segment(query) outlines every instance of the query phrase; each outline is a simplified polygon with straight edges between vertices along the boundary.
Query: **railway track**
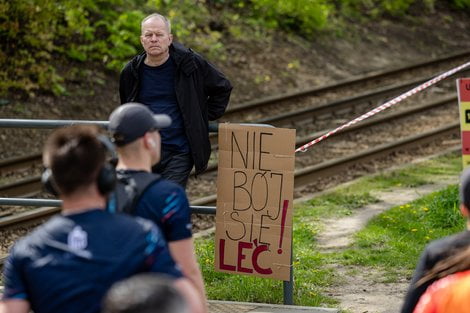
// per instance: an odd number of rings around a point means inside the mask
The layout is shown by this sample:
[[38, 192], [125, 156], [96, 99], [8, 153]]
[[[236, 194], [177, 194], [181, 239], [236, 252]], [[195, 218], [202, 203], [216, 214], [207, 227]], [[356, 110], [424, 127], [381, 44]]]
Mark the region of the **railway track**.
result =
[[[266, 109], [270, 110], [273, 105], [281, 104], [284, 106], [280, 111], [286, 111], [286, 101], [294, 102], [305, 98], [322, 98], [326, 96], [330, 93], [334, 93], [345, 90], [350, 90], [350, 94], [355, 94], [364, 93], [369, 90], [376, 89], [387, 85], [394, 84], [397, 80], [402, 81], [410, 80], [417, 77], [424, 78], [434, 76], [438, 72], [446, 70], [450, 68], [451, 64], [459, 64], [454, 62], [459, 62], [467, 61], [470, 55], [470, 51], [465, 51], [422, 62], [411, 64], [385, 71], [375, 72], [341, 81], [336, 83], [326, 85], [293, 92], [280, 95], [276, 95], [243, 103], [238, 105], [229, 106], [221, 121], [234, 121], [239, 116], [238, 113], [248, 114], [256, 109], [257, 111]], [[244, 121], [249, 120], [244, 118], [239, 120]], [[402, 76], [408, 72], [408, 76]]]
[[[356, 105], [368, 103], [389, 97], [393, 93], [398, 92], [415, 85], [424, 80], [420, 79], [376, 90], [350, 98], [337, 100], [320, 106], [315, 106], [273, 116], [253, 121], [256, 124], [269, 124], [278, 127], [292, 126], [314, 121], [315, 117], [327, 114], [332, 115], [336, 112], [343, 110], [352, 111]], [[41, 189], [41, 179], [39, 175], [28, 177], [17, 181], [0, 186], [0, 195], [7, 197], [19, 197], [32, 196], [38, 193]], [[385, 122], [393, 118], [399, 118], [410, 114], [417, 113], [457, 100], [456, 96], [451, 96], [441, 101], [437, 101], [392, 115], [386, 116], [381, 120], [374, 120], [372, 124], [367, 123], [363, 123], [346, 131], [351, 131], [377, 123]], [[1, 173], [21, 168], [26, 168], [33, 165], [37, 166], [41, 161], [41, 154], [37, 154], [17, 159], [11, 159], [0, 162]], [[302, 136], [297, 140], [296, 145], [300, 145], [317, 137], [327, 130], [321, 130], [309, 135]], [[206, 175], [217, 171], [217, 163], [212, 163], [207, 168]], [[213, 151], [217, 150], [217, 144], [212, 144]]]
[[[334, 112], [350, 108], [365, 103], [371, 103], [379, 99], [385, 99], [420, 83], [432, 77], [439, 70], [448, 69], [453, 63], [464, 60], [470, 56], [470, 50], [434, 59], [401, 67], [379, 72], [375, 72], [341, 81], [336, 83], [250, 101], [229, 107], [221, 121], [236, 122], [240, 121], [258, 124], [268, 124], [278, 127], [297, 125], [321, 115], [330, 115]], [[40, 185], [39, 175], [28, 179], [0, 186], [0, 195], [17, 196], [26, 194], [33, 195]], [[4, 177], [4, 173], [39, 165], [41, 161], [41, 153], [36, 153], [31, 155], [0, 161], [0, 174]], [[349, 89], [345, 98], [332, 100], [331, 93], [335, 93]], [[210, 134], [213, 152], [217, 149], [216, 134]], [[293, 110], [289, 109], [290, 104], [302, 99], [308, 103], [297, 104]], [[257, 111], [268, 117], [258, 117], [252, 114], [253, 111]], [[318, 101], [314, 99], [320, 99], [324, 96], [331, 101]], [[216, 169], [216, 164], [212, 164], [209, 168], [209, 172]], [[389, 84], [398, 80], [403, 82], [398, 84]], [[418, 77], [405, 80], [402, 75], [406, 77]], [[273, 111], [276, 106], [281, 108]]]
[[[305, 165], [295, 171], [295, 187], [299, 188], [311, 184], [313, 180], [336, 175], [356, 164], [378, 159], [396, 152], [411, 149], [433, 142], [458, 138], [459, 134], [459, 126], [458, 122], [399, 139], [391, 143], [382, 144], [360, 152], [338, 157], [315, 164]], [[261, 123], [279, 126], [304, 125], [313, 121], [320, 116], [330, 115], [334, 119], [340, 110], [349, 115], [357, 107], [361, 110], [379, 100], [383, 100], [423, 81], [427, 78], [413, 79], [401, 83], [380, 88], [320, 104], [316, 103], [307, 107], [278, 114], [250, 120], [253, 123]], [[402, 110], [382, 115], [351, 127], [336, 135], [335, 138], [346, 137], [355, 132], [408, 117], [414, 114], [418, 115], [436, 108], [457, 104], [457, 99], [455, 95], [450, 95], [434, 101], [412, 106]], [[351, 82], [355, 84], [366, 83], [372, 84], [374, 79], [386, 80], [388, 72], [397, 75], [407, 69], [397, 69], [392, 71], [378, 73], [311, 90], [252, 102], [255, 107], [259, 108], [277, 104], [313, 94], [325, 93], [344, 88]], [[0, 229], [5, 230], [39, 223], [57, 212], [58, 208], [39, 208], [22, 213], [0, 218]], [[0, 186], [0, 196], [13, 197], [32, 195], [38, 192], [40, 184], [39, 175], [22, 181]], [[0, 162], [0, 173], [5, 173], [27, 168], [40, 162], [40, 155], [23, 157], [19, 160], [10, 159]], [[300, 134], [297, 139], [297, 146], [309, 141], [327, 131], [323, 129]], [[192, 200], [192, 205], [215, 205], [216, 195], [211, 194]], [[216, 164], [212, 164], [206, 173], [207, 180], [214, 180], [214, 173], [216, 169]], [[243, 112], [242, 107], [251, 107], [248, 103], [229, 109], [228, 114]], [[418, 64], [415, 68], [435, 65], [439, 62], [435, 60], [430, 62]], [[469, 56], [469, 53], [454, 58]], [[445, 58], [447, 63], [450, 58]]]
[[[337, 175], [342, 173], [349, 167], [359, 163], [363, 163], [389, 155], [394, 152], [417, 148], [426, 144], [454, 137], [458, 137], [460, 132], [460, 124], [457, 122], [452, 124], [401, 139], [400, 140], [385, 144], [351, 155], [346, 156], [323, 162], [319, 164], [306, 167], [295, 171], [295, 188], [299, 188], [310, 184], [315, 180], [325, 177]], [[36, 224], [52, 216], [61, 210], [57, 207], [42, 207], [10, 216], [0, 218], [0, 229], [3, 230], [20, 226], [24, 227], [32, 224]], [[216, 195], [211, 195], [191, 201], [191, 205], [196, 206], [215, 206], [216, 199]], [[458, 150], [460, 146], [453, 147]]]

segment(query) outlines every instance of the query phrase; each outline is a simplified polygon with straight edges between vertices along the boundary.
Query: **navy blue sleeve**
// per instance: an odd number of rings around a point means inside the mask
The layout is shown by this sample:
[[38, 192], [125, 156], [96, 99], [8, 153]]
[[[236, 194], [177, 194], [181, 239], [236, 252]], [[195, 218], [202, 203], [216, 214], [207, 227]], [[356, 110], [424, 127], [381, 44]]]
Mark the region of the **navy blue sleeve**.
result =
[[3, 299], [20, 299], [27, 300], [27, 296], [25, 284], [21, 272], [20, 260], [16, 256], [15, 249], [13, 248], [10, 254], [5, 263], [3, 276], [4, 288]]
[[147, 243], [145, 251], [146, 257], [145, 262], [146, 266], [151, 272], [155, 272], [164, 273], [169, 275], [175, 278], [179, 278], [183, 277], [182, 273], [178, 265], [177, 266], [170, 254], [168, 246], [161, 233], [156, 226], [152, 226], [147, 233], [146, 238]]
[[163, 181], [154, 185], [146, 191], [138, 205], [137, 215], [153, 220], [161, 229], [167, 241], [175, 241], [190, 238], [192, 237], [192, 229], [190, 208], [189, 203], [184, 190], [178, 185], [167, 181]]

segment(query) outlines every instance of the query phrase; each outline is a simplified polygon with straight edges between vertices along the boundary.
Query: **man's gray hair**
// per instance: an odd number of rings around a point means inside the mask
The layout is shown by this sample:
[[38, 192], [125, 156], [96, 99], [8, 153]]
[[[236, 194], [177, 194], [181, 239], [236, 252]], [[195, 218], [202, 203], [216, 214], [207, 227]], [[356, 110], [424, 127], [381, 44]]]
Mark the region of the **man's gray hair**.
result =
[[154, 18], [158, 18], [162, 20], [165, 24], [168, 32], [170, 35], [171, 31], [171, 24], [169, 20], [164, 16], [160, 14], [156, 13], [152, 13], [154, 14], [149, 15], [142, 20], [141, 25], [141, 29], [142, 31], [143, 24], [147, 21]]

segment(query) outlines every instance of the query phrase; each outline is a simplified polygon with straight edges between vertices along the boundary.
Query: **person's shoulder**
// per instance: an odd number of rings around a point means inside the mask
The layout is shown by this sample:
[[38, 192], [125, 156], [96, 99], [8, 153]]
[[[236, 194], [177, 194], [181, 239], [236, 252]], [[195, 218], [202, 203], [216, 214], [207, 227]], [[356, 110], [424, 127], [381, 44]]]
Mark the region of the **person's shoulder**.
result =
[[439, 257], [459, 248], [466, 247], [470, 246], [470, 231], [464, 231], [459, 233], [444, 237], [433, 241], [428, 244], [425, 249], [425, 253], [432, 257]]
[[137, 69], [140, 65], [145, 57], [145, 52], [143, 52], [141, 53], [136, 55], [130, 60], [126, 63], [122, 71], [125, 72], [133, 70], [137, 70]]
[[170, 52], [170, 53], [181, 54], [192, 54], [193, 52], [193, 51], [182, 44], [182, 43], [174, 41], [171, 45]]
[[60, 236], [62, 234], [66, 232], [74, 226], [74, 222], [66, 218], [62, 215], [56, 215], [43, 224], [35, 228], [26, 238], [31, 238], [29, 239], [32, 243], [35, 240], [42, 240], [46, 237]]
[[178, 42], [173, 42], [171, 46], [170, 54], [172, 54], [174, 58], [178, 61], [179, 60], [194, 60], [198, 62], [201, 62], [205, 60], [199, 53], [190, 48], [188, 48], [182, 44]]
[[109, 220], [107, 224], [108, 224], [114, 228], [119, 225], [126, 226], [126, 228], [132, 228], [132, 227], [136, 228], [140, 228], [141, 224], [140, 222], [137, 222], [135, 217], [124, 213], [115, 213], [117, 214], [106, 212], [109, 216]]
[[33, 233], [29, 234], [16, 241], [10, 250], [11, 256], [9, 257], [13, 257], [16, 259], [20, 259], [25, 257], [29, 255], [32, 251], [31, 247], [35, 245], [36, 237], [33, 236]]
[[156, 186], [162, 190], [171, 192], [173, 191], [184, 192], [184, 191], [183, 187], [176, 183], [172, 181], [162, 178], [155, 183], [155, 187]]
[[16, 241], [14, 245], [11, 250], [16, 258], [22, 258], [34, 255], [36, 250], [41, 249], [51, 236], [52, 236], [63, 231], [63, 227], [65, 222], [61, 215], [54, 217], [45, 223], [39, 226], [34, 229], [27, 235]]
[[146, 218], [145, 218], [137, 216], [133, 217], [134, 222], [138, 225], [138, 227], [145, 233], [149, 233], [149, 232], [153, 233], [159, 237], [163, 238], [159, 229], [154, 222]]
[[175, 195], [186, 197], [185, 191], [184, 191], [183, 187], [176, 183], [162, 178], [153, 183], [148, 189], [147, 193], [146, 191], [146, 197], [148, 193], [148, 195], [158, 197], [165, 197], [165, 199], [168, 195], [172, 195], [177, 194]]
[[114, 229], [118, 229], [125, 232], [130, 236], [137, 236], [144, 235], [151, 231], [151, 232], [155, 232], [156, 225], [150, 220], [137, 216], [132, 216], [127, 214], [121, 213], [117, 213], [115, 214], [110, 214], [110, 222], [107, 224]]

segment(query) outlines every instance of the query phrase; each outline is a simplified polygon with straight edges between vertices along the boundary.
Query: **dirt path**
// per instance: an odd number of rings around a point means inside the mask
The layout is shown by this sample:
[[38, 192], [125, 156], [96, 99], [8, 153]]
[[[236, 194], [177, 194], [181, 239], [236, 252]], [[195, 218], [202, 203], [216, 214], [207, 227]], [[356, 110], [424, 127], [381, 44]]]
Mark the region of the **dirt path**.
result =
[[[339, 300], [341, 309], [356, 313], [392, 313], [399, 312], [409, 282], [404, 277], [398, 283], [383, 283], [383, 273], [381, 272], [354, 266], [345, 267], [337, 264], [333, 267], [341, 283], [330, 288], [329, 295]], [[347, 248], [352, 242], [352, 235], [364, 227], [371, 218], [392, 207], [402, 205], [457, 182], [459, 178], [455, 177], [435, 184], [424, 185], [413, 189], [396, 189], [385, 192], [370, 192], [374, 196], [382, 201], [368, 205], [355, 211], [354, 215], [339, 219], [325, 219], [323, 224], [328, 225], [318, 238], [318, 247], [324, 252], [338, 251]]]

